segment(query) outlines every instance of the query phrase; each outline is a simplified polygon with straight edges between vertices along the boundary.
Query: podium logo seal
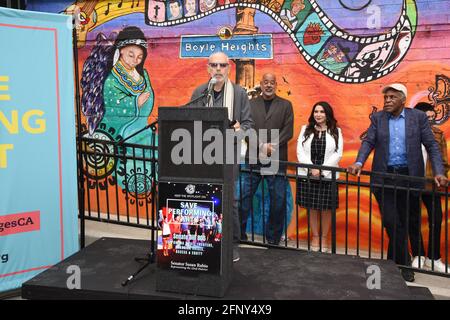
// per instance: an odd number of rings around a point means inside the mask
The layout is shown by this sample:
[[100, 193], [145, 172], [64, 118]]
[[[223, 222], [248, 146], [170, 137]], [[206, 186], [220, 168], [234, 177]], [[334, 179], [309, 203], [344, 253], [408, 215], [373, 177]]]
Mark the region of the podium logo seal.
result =
[[191, 195], [195, 193], [195, 185], [190, 184], [186, 186], [185, 191], [189, 194]]

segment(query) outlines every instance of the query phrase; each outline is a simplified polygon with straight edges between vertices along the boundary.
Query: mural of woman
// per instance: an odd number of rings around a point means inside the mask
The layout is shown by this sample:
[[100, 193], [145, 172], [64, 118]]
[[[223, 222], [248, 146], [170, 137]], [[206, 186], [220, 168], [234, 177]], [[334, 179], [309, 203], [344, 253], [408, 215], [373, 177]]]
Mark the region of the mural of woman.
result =
[[[142, 31], [136, 27], [126, 27], [117, 36], [114, 46], [115, 48], [113, 60], [113, 65], [105, 81], [103, 88], [105, 111], [102, 122], [115, 128], [118, 134], [125, 138], [131, 135], [147, 125], [147, 119], [153, 109], [154, 95], [147, 71], [143, 68], [145, 60], [147, 56], [147, 41]], [[145, 144], [145, 140], [149, 138], [145, 135], [137, 135], [126, 142]]]
[[[129, 137], [146, 126], [154, 104], [154, 94], [147, 71], [143, 68], [147, 55], [147, 43], [144, 33], [137, 27], [131, 26], [123, 29], [117, 36], [113, 45], [106, 49], [101, 49], [104, 43], [98, 43], [85, 63], [82, 76], [83, 100], [83, 112], [86, 116], [89, 135], [102, 139], [105, 135], [107, 139], [118, 141]], [[146, 196], [152, 185], [151, 174], [152, 170], [149, 161], [144, 165], [143, 161], [129, 162], [119, 159], [117, 165], [117, 173], [125, 178], [118, 178], [119, 186], [128, 191], [132, 196], [141, 198]], [[153, 131], [145, 130], [125, 142], [143, 145], [150, 145], [152, 141], [156, 144]], [[125, 153], [130, 156], [141, 157], [152, 157], [151, 150], [145, 150], [138, 148], [134, 150], [127, 148]], [[94, 72], [96, 77], [89, 74]], [[102, 86], [102, 90], [97, 89]]]

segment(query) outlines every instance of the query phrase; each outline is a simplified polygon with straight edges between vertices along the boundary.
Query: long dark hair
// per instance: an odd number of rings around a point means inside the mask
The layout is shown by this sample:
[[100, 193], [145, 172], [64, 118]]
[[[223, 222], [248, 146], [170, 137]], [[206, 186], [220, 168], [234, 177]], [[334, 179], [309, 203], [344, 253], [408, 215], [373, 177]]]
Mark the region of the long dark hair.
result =
[[[95, 45], [89, 56], [84, 63], [82, 75], [80, 83], [82, 88], [82, 113], [86, 116], [89, 134], [92, 134], [96, 130], [102, 119], [105, 112], [104, 108], [103, 87], [105, 81], [113, 66], [115, 52], [118, 47], [119, 42], [124, 40], [137, 39], [146, 41], [145, 34], [137, 27], [131, 26], [125, 28], [117, 34], [113, 32], [108, 39], [104, 34], [100, 33], [97, 36]], [[143, 56], [142, 63], [135, 67], [137, 71], [144, 78], [144, 63], [147, 56], [147, 49], [141, 45], [143, 52]]]
[[[142, 40], [146, 42], [147, 40], [144, 34], [140, 28], [133, 26], [129, 26], [120, 31], [115, 40], [113, 53], [113, 55], [116, 48], [117, 50], [119, 42], [126, 40], [137, 39]], [[138, 65], [136, 67], [137, 72], [142, 76], [144, 77], [144, 65], [147, 55], [147, 48], [137, 45], [142, 48], [143, 52], [143, 57], [142, 62]], [[113, 63], [112, 58], [111, 61], [111, 70], [112, 68], [112, 61]], [[120, 47], [123, 48], [127, 46], [125, 46]]]
[[302, 143], [303, 145], [308, 139], [312, 133], [314, 136], [318, 136], [318, 132], [315, 128], [316, 124], [314, 117], [314, 112], [317, 106], [322, 106], [325, 112], [326, 118], [327, 132], [331, 134], [335, 141], [336, 146], [335, 151], [339, 150], [338, 149], [338, 143], [339, 135], [338, 131], [337, 120], [335, 119], [333, 110], [329, 103], [322, 101], [315, 103], [312, 109], [310, 116], [308, 120], [308, 124], [305, 130], [304, 135], [304, 139]]

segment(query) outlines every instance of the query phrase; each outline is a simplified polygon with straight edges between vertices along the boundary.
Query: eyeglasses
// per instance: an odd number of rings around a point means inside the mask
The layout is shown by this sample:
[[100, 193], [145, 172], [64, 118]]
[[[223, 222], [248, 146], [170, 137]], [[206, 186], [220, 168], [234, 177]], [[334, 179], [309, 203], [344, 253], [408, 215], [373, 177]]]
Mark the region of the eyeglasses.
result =
[[226, 63], [208, 63], [208, 65], [212, 68], [217, 68], [219, 65], [221, 68], [225, 68], [230, 64]]

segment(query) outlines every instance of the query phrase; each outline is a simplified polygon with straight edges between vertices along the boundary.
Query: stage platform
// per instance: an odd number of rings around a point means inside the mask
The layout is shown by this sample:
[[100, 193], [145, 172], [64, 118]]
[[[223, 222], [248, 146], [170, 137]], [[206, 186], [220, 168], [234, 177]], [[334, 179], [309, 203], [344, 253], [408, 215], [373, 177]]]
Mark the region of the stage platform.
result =
[[[319, 299], [323, 300], [368, 299], [399, 299], [403, 300], [434, 299], [428, 289], [408, 287], [401, 276], [399, 269], [393, 262], [384, 260], [372, 260], [349, 256], [336, 255], [271, 248], [244, 247], [240, 249], [241, 260], [233, 265], [234, 269], [233, 279], [224, 299], [231, 300], [301, 300]], [[213, 299], [209, 297], [162, 292], [156, 291], [155, 263], [144, 269], [127, 287], [122, 287], [121, 283], [141, 266], [134, 257], [144, 257], [150, 249], [150, 241], [113, 238], [101, 238], [84, 249], [25, 283], [22, 287], [22, 297], [26, 299], [197, 299]], [[68, 290], [66, 282], [69, 276], [66, 269], [72, 265], [79, 266], [81, 271], [81, 289]], [[381, 289], [367, 289], [367, 280], [369, 276], [366, 269], [373, 264], [381, 269]]]

